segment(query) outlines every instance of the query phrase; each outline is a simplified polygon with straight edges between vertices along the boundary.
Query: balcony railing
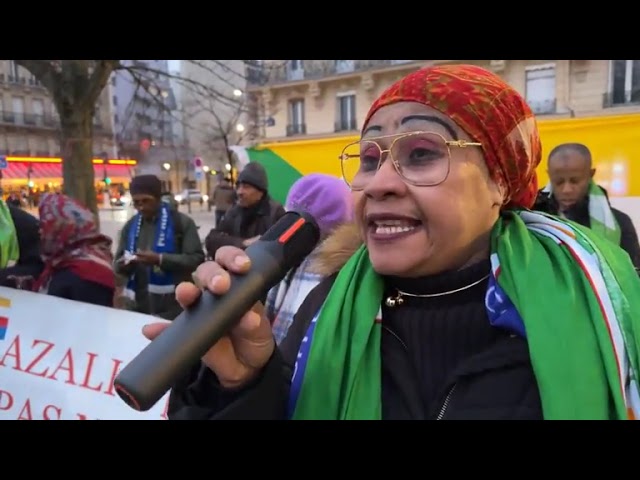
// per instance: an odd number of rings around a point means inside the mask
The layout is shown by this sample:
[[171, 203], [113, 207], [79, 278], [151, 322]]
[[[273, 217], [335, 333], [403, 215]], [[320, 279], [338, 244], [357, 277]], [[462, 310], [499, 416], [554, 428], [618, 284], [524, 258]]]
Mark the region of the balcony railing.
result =
[[[0, 124], [31, 128], [54, 129], [60, 129], [60, 119], [52, 115], [34, 114], [12, 111], [2, 110], [0, 114]], [[100, 119], [94, 118], [93, 124], [95, 132], [101, 132], [105, 130], [104, 125]]]
[[545, 115], [552, 114], [556, 113], [556, 106], [557, 102], [556, 99], [547, 99], [549, 100], [535, 101], [528, 102], [530, 107], [534, 114], [539, 115]]
[[339, 75], [343, 75], [410, 64], [418, 60], [315, 60], [306, 62], [303, 68], [292, 70], [289, 63], [282, 65], [267, 65], [261, 66], [250, 64], [247, 69], [247, 79], [249, 84], [253, 86], [264, 86], [306, 80], [314, 80]]
[[337, 132], [352, 131], [357, 130], [357, 122], [355, 118], [350, 118], [348, 119], [342, 119], [336, 122], [334, 130]]
[[13, 85], [17, 85], [27, 87], [34, 87], [43, 88], [42, 84], [34, 77], [15, 76], [11, 74], [0, 73], [0, 84]]
[[287, 125], [286, 130], [286, 136], [306, 135], [306, 124], [302, 123], [303, 124], [291, 124]]
[[609, 108], [628, 105], [635, 105], [640, 104], [640, 88], [635, 90], [625, 91], [620, 90], [607, 93], [603, 94], [603, 108]]
[[59, 127], [60, 123], [59, 119], [51, 115], [32, 114], [3, 110], [0, 116], [0, 123], [11, 125], [33, 127], [50, 128], [54, 129]]

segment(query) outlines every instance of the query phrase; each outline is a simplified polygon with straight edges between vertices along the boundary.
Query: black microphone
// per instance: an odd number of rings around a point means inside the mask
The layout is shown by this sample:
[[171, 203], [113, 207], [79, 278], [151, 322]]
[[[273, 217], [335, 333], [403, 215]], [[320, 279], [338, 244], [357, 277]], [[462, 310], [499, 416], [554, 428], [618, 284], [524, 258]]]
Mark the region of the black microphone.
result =
[[243, 275], [230, 274], [231, 280], [229, 291], [223, 295], [214, 295], [206, 289], [198, 301], [184, 311], [155, 339], [142, 350], [115, 378], [114, 387], [121, 399], [136, 411], [149, 411], [180, 378], [187, 373], [214, 344], [229, 331], [254, 304], [265, 297], [270, 289], [279, 283], [291, 269], [296, 267], [315, 249], [320, 237], [320, 231], [315, 221], [309, 214], [292, 211], [287, 213], [258, 240], [244, 251], [251, 261], [250, 271]]

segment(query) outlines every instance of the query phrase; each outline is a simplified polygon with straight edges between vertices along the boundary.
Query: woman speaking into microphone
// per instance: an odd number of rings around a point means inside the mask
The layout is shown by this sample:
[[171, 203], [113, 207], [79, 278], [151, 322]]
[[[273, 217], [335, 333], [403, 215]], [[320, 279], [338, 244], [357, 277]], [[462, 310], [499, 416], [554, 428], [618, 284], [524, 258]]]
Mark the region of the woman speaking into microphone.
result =
[[[248, 312], [230, 333], [211, 347], [198, 371], [173, 388], [170, 419], [632, 419], [640, 410], [637, 382], [640, 322], [640, 281], [626, 252], [591, 230], [546, 214], [531, 211], [538, 188], [536, 169], [541, 160], [541, 146], [534, 115], [520, 94], [494, 74], [476, 66], [450, 65], [420, 69], [392, 85], [370, 106], [358, 143], [346, 145], [340, 157], [344, 178], [355, 196], [355, 229], [338, 231], [322, 245], [314, 268], [329, 274], [303, 301], [283, 342], [276, 348], [269, 322], [256, 311]], [[225, 246], [217, 251], [215, 261], [200, 265], [196, 275], [202, 287], [222, 295], [229, 287], [228, 271], [243, 273], [251, 268], [241, 250]], [[188, 306], [202, 293], [195, 285], [181, 284], [175, 292], [181, 305]], [[148, 325], [143, 333], [154, 339], [165, 325]]]

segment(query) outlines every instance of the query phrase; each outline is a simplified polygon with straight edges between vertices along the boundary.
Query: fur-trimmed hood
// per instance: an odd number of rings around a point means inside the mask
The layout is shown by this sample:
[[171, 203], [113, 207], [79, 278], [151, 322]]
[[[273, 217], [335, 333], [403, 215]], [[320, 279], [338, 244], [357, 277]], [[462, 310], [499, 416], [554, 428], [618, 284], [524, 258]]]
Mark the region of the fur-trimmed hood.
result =
[[320, 244], [317, 248], [310, 263], [309, 270], [313, 273], [319, 274], [325, 276], [329, 276], [340, 270], [363, 243], [359, 229], [354, 223], [348, 223], [339, 227]]

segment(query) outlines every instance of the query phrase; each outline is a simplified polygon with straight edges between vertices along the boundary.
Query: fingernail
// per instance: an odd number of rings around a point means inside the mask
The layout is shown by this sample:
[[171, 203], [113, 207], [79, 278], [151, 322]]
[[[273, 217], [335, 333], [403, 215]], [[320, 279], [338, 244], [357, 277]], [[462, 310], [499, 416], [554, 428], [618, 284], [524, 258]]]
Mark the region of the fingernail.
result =
[[249, 262], [249, 258], [245, 256], [242, 255], [238, 255], [240, 256], [235, 257], [234, 262], [237, 266], [242, 267], [246, 266]]
[[213, 288], [215, 288], [220, 279], [220, 277], [221, 276], [217, 275], [213, 277], [210, 282], [210, 286]]
[[250, 328], [255, 329], [256, 329], [260, 326], [261, 322], [261, 316], [258, 314], [250, 316], [252, 317], [250, 324], [251, 322]]
[[192, 274], [192, 279], [194, 284], [199, 288], [203, 288], [202, 282], [201, 282], [199, 278], [194, 271]]

